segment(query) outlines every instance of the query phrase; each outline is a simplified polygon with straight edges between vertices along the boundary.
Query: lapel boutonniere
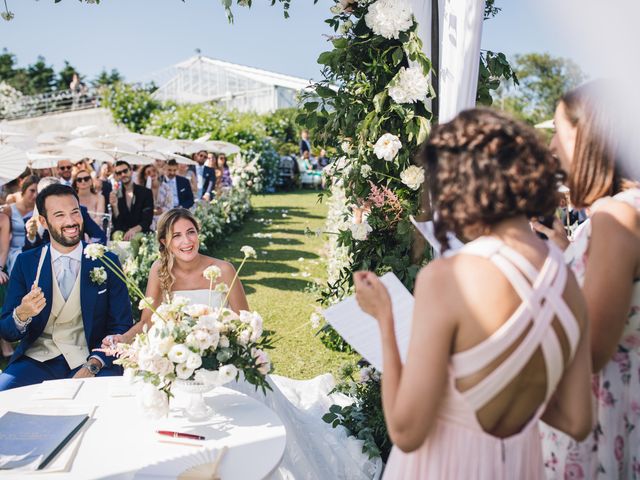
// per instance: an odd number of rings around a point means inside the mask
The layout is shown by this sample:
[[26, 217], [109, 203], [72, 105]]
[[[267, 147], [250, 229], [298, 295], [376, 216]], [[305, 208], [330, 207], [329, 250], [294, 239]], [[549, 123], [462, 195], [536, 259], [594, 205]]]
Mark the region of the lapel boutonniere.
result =
[[92, 282], [98, 285], [102, 285], [107, 279], [107, 273], [104, 267], [94, 267], [90, 272], [90, 278]]

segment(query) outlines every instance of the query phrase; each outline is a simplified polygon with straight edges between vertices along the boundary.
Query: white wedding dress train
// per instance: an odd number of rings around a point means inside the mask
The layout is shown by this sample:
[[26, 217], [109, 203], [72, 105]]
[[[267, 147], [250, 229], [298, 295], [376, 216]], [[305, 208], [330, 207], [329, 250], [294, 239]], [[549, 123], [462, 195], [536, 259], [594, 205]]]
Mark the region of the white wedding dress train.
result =
[[[335, 479], [354, 480], [379, 478], [382, 470], [382, 463], [380, 459], [369, 460], [362, 452], [362, 441], [349, 436], [343, 427], [333, 428], [321, 419], [332, 404], [347, 405], [350, 401], [346, 396], [339, 394], [328, 395], [335, 383], [332, 374], [324, 374], [309, 380], [296, 380], [276, 375], [269, 375], [268, 380], [272, 390], [263, 395], [261, 390], [256, 391], [254, 386], [242, 380], [224, 386], [241, 392], [263, 403], [277, 413], [286, 428], [287, 436], [287, 444], [281, 464], [270, 476], [269, 480], [314, 480]], [[192, 303], [209, 304], [209, 290], [174, 291], [174, 295], [188, 298]], [[219, 306], [223, 299], [221, 293], [213, 292], [212, 302], [214, 306]]]

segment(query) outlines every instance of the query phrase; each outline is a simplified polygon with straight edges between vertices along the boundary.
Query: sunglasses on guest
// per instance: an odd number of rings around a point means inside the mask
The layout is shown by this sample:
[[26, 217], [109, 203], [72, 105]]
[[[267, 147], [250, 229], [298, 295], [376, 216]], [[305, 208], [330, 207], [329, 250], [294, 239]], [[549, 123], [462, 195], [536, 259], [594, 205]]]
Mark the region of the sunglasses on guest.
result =
[[116, 170], [115, 169], [114, 174], [117, 175], [127, 174], [130, 171], [129, 168], [124, 168], [126, 169]]
[[88, 182], [92, 179], [91, 178], [90, 176], [84, 176], [82, 177], [77, 177], [76, 179], [76, 183], [81, 183]]
[[58, 168], [58, 170], [70, 170], [74, 167], [70, 166], [60, 166], [56, 168]]

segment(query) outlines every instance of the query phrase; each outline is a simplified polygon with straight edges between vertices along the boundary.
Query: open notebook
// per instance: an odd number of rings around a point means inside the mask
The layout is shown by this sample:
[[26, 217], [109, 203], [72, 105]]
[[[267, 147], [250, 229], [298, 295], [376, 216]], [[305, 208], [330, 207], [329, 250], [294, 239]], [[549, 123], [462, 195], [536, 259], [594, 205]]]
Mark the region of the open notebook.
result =
[[[330, 307], [324, 311], [324, 315], [327, 320], [350, 345], [378, 370], [382, 371], [383, 364], [381, 339], [377, 321], [360, 308], [354, 296]], [[401, 358], [405, 362], [411, 330], [411, 322], [413, 313], [414, 299], [412, 295], [393, 273], [388, 273], [379, 278], [386, 287], [392, 300], [392, 305], [395, 322], [395, 331]]]

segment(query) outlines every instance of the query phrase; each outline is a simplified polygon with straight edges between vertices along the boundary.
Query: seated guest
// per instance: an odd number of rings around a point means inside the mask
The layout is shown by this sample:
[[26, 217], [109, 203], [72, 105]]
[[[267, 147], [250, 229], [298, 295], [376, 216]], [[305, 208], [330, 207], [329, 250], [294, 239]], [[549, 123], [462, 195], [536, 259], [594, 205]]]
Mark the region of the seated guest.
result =
[[154, 209], [154, 215], [151, 229], [154, 230], [158, 219], [161, 214], [173, 208], [173, 195], [171, 191], [171, 187], [159, 177], [156, 165], [150, 164], [141, 167], [138, 176], [138, 183], [145, 186], [151, 190], [153, 195]]
[[26, 228], [25, 224], [32, 218], [37, 194], [37, 186], [40, 179], [36, 176], [29, 176], [22, 182], [20, 199], [15, 203], [10, 205], [10, 208], [4, 212], [10, 216], [11, 224], [11, 240], [9, 254], [7, 260], [7, 271], [10, 274], [17, 256], [21, 253], [25, 244], [26, 234]]
[[222, 188], [227, 188], [232, 186], [232, 180], [229, 167], [228, 168], [226, 154], [220, 153], [217, 158], [217, 172], [216, 170], [217, 184], [218, 182]]
[[561, 173], [560, 164], [540, 142], [533, 129], [490, 109], [465, 110], [449, 123], [436, 126], [425, 146], [423, 160], [427, 175], [424, 209], [435, 212], [435, 235], [445, 251], [449, 249], [448, 231], [470, 242], [455, 254], [431, 261], [418, 275], [414, 291], [415, 303], [411, 336], [404, 365], [395, 338], [394, 319], [388, 291], [373, 272], [357, 272], [354, 276], [357, 300], [362, 308], [377, 320], [381, 335], [383, 357], [382, 400], [389, 435], [394, 444], [384, 472], [384, 479], [541, 479], [545, 476], [538, 425], [540, 418], [578, 440], [589, 435], [592, 420], [590, 338], [586, 303], [573, 273], [566, 267], [561, 249], [537, 237], [529, 225], [529, 217], [550, 215], [557, 206], [557, 175]]
[[[36, 208], [32, 217], [26, 223], [26, 237], [22, 251], [26, 251], [39, 246], [50, 241], [49, 232], [43, 228], [39, 221], [39, 216]], [[92, 218], [89, 214], [87, 208], [81, 205], [80, 207], [84, 225], [84, 233], [90, 243], [97, 243], [106, 244], [107, 240], [105, 233], [101, 227]], [[57, 177], [44, 177], [38, 182], [37, 189], [39, 193], [50, 185], [61, 183]]]
[[[0, 319], [0, 334], [7, 340], [20, 342], [8, 366], [0, 376], [0, 391], [55, 379], [116, 375], [121, 374], [121, 368], [113, 365], [112, 359], [101, 352], [91, 352], [99, 347], [105, 335], [125, 333], [132, 325], [131, 305], [126, 284], [106, 268], [107, 275], [102, 283], [91, 279], [93, 269], [104, 266], [100, 260], [91, 260], [84, 255], [82, 238], [83, 224], [78, 198], [71, 187], [55, 184], [46, 188], [38, 195], [37, 204], [40, 221], [49, 232], [51, 243], [21, 254], [10, 277], [8, 290]], [[107, 253], [112, 262], [118, 263], [117, 256]]]
[[167, 162], [166, 171], [165, 169], [166, 177], [165, 183], [169, 186], [172, 193], [173, 203], [173, 207], [179, 206], [187, 209], [194, 205], [194, 200], [193, 194], [189, 180], [184, 177], [177, 175], [178, 169], [178, 163], [172, 159]]
[[151, 190], [136, 184], [132, 180], [133, 170], [128, 162], [120, 160], [115, 163], [114, 175], [117, 182], [117, 188], [111, 191], [109, 200], [112, 210], [114, 231], [124, 231], [124, 240], [129, 241], [138, 233], [148, 233], [153, 220], [153, 196]]
[[327, 153], [325, 149], [321, 149], [320, 154], [317, 160], [317, 164], [319, 169], [321, 170], [331, 163], [331, 160], [327, 157]]
[[103, 196], [95, 190], [92, 177], [89, 169], [78, 169], [73, 177], [72, 186], [78, 195], [80, 200], [80, 204], [88, 210], [91, 217], [98, 225], [101, 225], [103, 220], [103, 215], [105, 212], [105, 201]]

